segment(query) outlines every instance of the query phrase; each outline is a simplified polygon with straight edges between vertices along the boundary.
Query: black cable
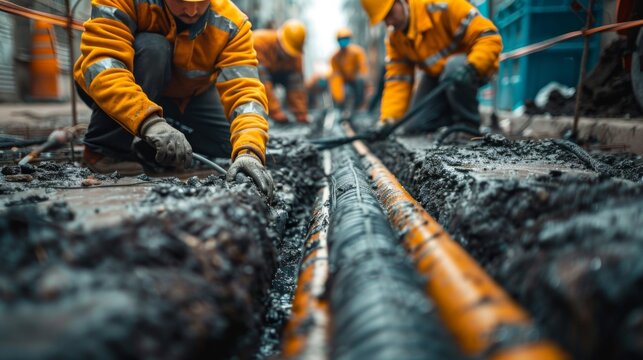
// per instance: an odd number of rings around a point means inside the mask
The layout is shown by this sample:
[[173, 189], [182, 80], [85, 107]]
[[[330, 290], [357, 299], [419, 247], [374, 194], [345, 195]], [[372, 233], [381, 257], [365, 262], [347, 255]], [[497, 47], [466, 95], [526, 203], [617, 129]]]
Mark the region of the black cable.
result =
[[401, 118], [394, 124], [385, 126], [375, 131], [369, 131], [349, 137], [345, 137], [324, 138], [310, 141], [320, 150], [324, 150], [350, 143], [357, 140], [366, 140], [371, 141], [384, 139], [390, 135], [401, 126], [405, 124], [416, 115], [419, 111], [424, 110], [425, 106], [432, 101], [446, 89], [451, 83], [450, 81], [444, 81], [438, 85], [427, 94], [426, 94], [422, 100], [417, 103]]
[[440, 146], [445, 141], [447, 137], [455, 133], [464, 133], [469, 134], [475, 136], [482, 136], [482, 133], [477, 129], [464, 124], [455, 124], [457, 125], [452, 125], [448, 127], [437, 137], [436, 142], [436, 146]]
[[616, 174], [615, 170], [610, 166], [602, 162], [595, 159], [582, 148], [576, 144], [572, 142], [567, 140], [557, 139], [552, 139], [552, 142], [561, 148], [570, 153], [574, 155], [586, 165], [586, 166], [602, 175], [609, 176], [615, 176]]

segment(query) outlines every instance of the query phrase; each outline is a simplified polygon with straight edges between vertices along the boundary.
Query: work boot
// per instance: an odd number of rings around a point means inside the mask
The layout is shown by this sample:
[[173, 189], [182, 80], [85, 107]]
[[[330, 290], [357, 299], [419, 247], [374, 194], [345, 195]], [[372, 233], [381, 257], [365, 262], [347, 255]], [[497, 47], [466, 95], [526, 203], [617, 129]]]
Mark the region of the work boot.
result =
[[116, 171], [123, 176], [136, 176], [144, 173], [143, 166], [139, 163], [134, 161], [120, 160], [102, 155], [94, 152], [85, 147], [83, 154], [83, 165], [85, 166], [94, 172], [102, 174], [111, 174]]

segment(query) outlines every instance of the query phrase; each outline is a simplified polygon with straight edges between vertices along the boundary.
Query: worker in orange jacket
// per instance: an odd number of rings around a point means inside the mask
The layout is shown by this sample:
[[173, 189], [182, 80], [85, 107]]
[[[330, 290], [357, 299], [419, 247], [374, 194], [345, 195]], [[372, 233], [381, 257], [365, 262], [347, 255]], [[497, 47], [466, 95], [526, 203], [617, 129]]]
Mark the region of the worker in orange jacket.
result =
[[306, 35], [306, 28], [302, 22], [291, 18], [276, 30], [268, 29], [254, 31], [254, 44], [259, 62], [259, 71], [260, 77], [265, 87], [269, 103], [269, 114], [272, 119], [278, 122], [287, 122], [288, 118], [284, 112], [281, 103], [274, 93], [274, 86], [281, 83], [286, 89], [286, 98], [289, 109], [294, 115], [296, 120], [304, 123], [308, 122], [307, 96], [304, 84], [303, 71], [303, 52]]
[[[265, 153], [268, 136], [267, 99], [258, 74], [256, 53], [252, 45], [251, 25], [246, 16], [229, 0], [92, 0], [92, 18], [84, 24], [85, 30], [81, 39], [81, 55], [75, 65], [74, 76], [80, 96], [93, 110], [85, 142], [84, 163], [96, 172], [110, 173], [116, 170], [124, 174], [143, 173], [142, 161], [171, 168], [188, 168], [192, 161], [192, 149], [212, 157], [231, 157], [232, 161], [227, 178], [232, 181], [239, 171], [249, 175], [263, 192], [271, 196], [273, 185], [272, 180], [265, 168]], [[156, 151], [154, 159], [141, 159], [131, 150], [134, 137], [139, 137]]]
[[413, 102], [417, 102], [441, 82], [449, 81], [450, 85], [444, 93], [413, 118], [406, 128], [408, 132], [423, 131], [433, 131], [442, 126], [459, 123], [478, 128], [480, 123], [477, 96], [478, 88], [498, 70], [499, 56], [502, 49], [502, 40], [494, 24], [483, 16], [467, 0], [360, 0], [372, 26], [383, 21], [391, 29], [386, 41], [387, 58], [385, 84], [381, 104], [380, 126], [394, 123], [402, 117], [409, 108], [414, 81], [415, 69], [419, 68], [422, 72]]
[[331, 57], [331, 65], [333, 73], [330, 81], [331, 87], [331, 94], [335, 104], [341, 110], [345, 110], [347, 98], [352, 98], [352, 110], [358, 109], [364, 103], [364, 95], [366, 80], [368, 73], [368, 67], [366, 59], [366, 54], [363, 48], [358, 45], [351, 43], [352, 31], [346, 27], [340, 29], [337, 33], [337, 39], [339, 48], [335, 54]]

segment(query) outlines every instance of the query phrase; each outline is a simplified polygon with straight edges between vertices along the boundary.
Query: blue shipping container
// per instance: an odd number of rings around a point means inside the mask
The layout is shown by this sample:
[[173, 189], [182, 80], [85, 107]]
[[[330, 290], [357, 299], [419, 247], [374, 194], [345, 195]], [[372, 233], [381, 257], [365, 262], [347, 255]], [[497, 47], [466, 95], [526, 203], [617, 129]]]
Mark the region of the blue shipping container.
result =
[[[580, 66], [583, 49], [583, 37], [558, 44], [549, 49], [519, 58], [501, 62], [498, 77], [496, 105], [499, 109], [512, 110], [524, 104], [524, 101], [533, 99], [541, 88], [553, 81], [572, 87], [576, 87], [580, 73]], [[537, 0], [495, 0], [493, 5], [494, 21], [502, 35], [505, 52], [542, 41], [565, 33], [582, 29], [585, 25], [585, 12], [574, 12], [570, 6], [571, 1]], [[597, 63], [600, 51], [600, 38], [595, 36], [590, 38], [590, 49], [588, 65], [588, 71]], [[599, 25], [602, 12], [598, 4], [593, 11]], [[580, 0], [583, 5], [587, 4], [587, 0]]]
[[488, 0], [469, 0], [469, 2], [477, 8], [484, 17], [489, 18], [490, 18], [490, 13], [489, 4]]

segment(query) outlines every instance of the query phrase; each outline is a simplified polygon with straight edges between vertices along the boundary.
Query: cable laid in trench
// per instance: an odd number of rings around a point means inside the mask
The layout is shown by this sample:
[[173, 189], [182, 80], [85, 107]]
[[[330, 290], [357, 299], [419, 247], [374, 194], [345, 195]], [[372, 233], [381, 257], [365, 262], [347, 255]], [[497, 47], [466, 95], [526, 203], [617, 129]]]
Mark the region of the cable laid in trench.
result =
[[330, 191], [327, 183], [320, 191], [314, 207], [312, 219], [305, 243], [305, 248], [293, 302], [292, 313], [284, 331], [284, 339], [282, 355], [285, 359], [328, 359], [328, 327], [329, 323], [328, 304], [325, 294], [328, 277], [328, 256], [327, 237], [329, 214], [329, 203]]
[[331, 280], [328, 289], [332, 316], [330, 357], [334, 359], [458, 359], [462, 357], [457, 350], [453, 341], [446, 332], [438, 318], [433, 305], [422, 290], [422, 280], [416, 273], [401, 247], [397, 244], [396, 237], [371, 189], [366, 174], [360, 167], [352, 151], [344, 150], [333, 159], [335, 164], [342, 164], [332, 174], [331, 215], [328, 239], [330, 250]]
[[[355, 142], [353, 145], [363, 159], [375, 187], [375, 192], [379, 200], [384, 206], [394, 227], [404, 235], [404, 245], [416, 264], [417, 271], [427, 279], [426, 292], [435, 302], [443, 320], [455, 336], [464, 352], [470, 355], [496, 360], [515, 359], [525, 360], [564, 359], [569, 358], [558, 346], [541, 336], [527, 313], [508, 296], [493, 280], [406, 191], [393, 175], [368, 149], [362, 142]], [[351, 136], [353, 131], [347, 126], [347, 136]]]

